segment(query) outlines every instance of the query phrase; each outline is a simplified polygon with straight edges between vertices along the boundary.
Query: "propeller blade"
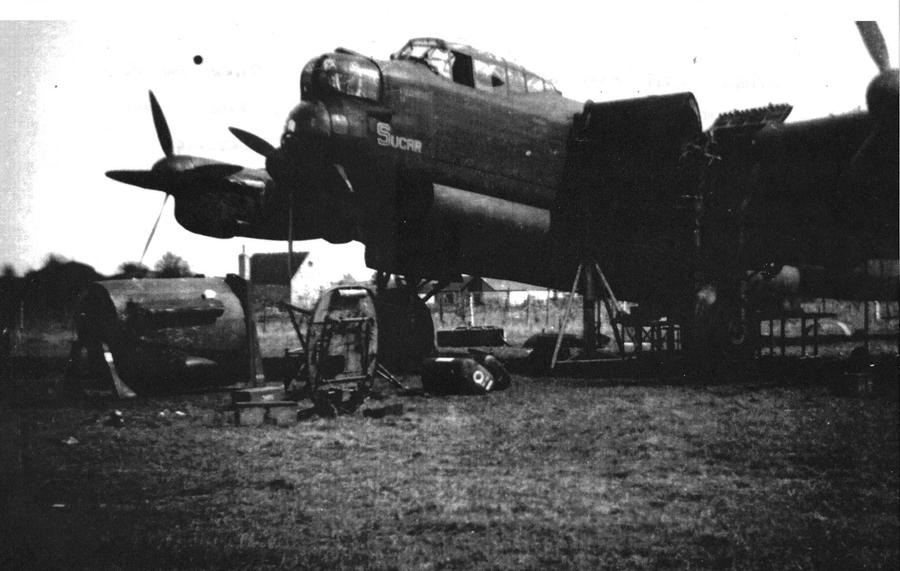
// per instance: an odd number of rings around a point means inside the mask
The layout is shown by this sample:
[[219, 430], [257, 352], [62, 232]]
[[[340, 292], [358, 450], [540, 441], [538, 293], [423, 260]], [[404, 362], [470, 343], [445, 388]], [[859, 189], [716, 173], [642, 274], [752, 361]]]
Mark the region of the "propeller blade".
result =
[[155, 234], [157, 227], [165, 208], [168, 199], [170, 195], [166, 194], [163, 201], [162, 206], [157, 217], [155, 222], [152, 228], [147, 240], [138, 264], [142, 264], [145, 256], [149, 248], [149, 246]]
[[120, 182], [148, 189], [165, 191], [170, 194], [181, 189], [186, 185], [199, 184], [205, 181], [212, 181], [225, 178], [242, 170], [241, 166], [223, 163], [219, 164], [211, 164], [187, 168], [179, 170], [176, 164], [171, 163], [167, 166], [164, 162], [164, 167], [151, 170], [112, 170], [105, 173], [107, 177]]
[[872, 149], [875, 149], [875, 144], [878, 138], [878, 130], [876, 129], [871, 132], [851, 159], [850, 166], [850, 171], [855, 173], [860, 172], [860, 168], [865, 165], [866, 161], [872, 153]]
[[173, 143], [171, 133], [164, 115], [160, 106], [152, 91], [149, 92], [152, 115], [157, 135], [163, 151], [166, 157], [170, 157], [174, 155], [173, 148]]
[[163, 190], [163, 181], [157, 172], [142, 170], [112, 170], [105, 172], [106, 176], [114, 180], [139, 187], [155, 190]]
[[877, 23], [873, 21], [857, 21], [856, 24], [859, 30], [865, 45], [869, 53], [881, 73], [890, 68], [890, 59], [886, 43]]
[[275, 151], [275, 147], [265, 140], [258, 136], [238, 128], [233, 127], [229, 127], [229, 131], [239, 140], [249, 148], [255, 152], [267, 158], [273, 155]]

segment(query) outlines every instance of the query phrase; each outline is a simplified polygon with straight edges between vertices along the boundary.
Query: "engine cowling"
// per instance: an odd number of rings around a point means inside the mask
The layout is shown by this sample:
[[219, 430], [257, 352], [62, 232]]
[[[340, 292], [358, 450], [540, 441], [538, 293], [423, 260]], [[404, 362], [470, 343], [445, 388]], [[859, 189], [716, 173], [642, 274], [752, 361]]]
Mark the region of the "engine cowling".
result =
[[240, 195], [236, 193], [229, 193], [224, 195], [217, 193], [200, 193], [190, 196], [180, 196], [175, 199], [175, 216], [177, 221], [188, 230], [195, 233], [218, 238], [229, 238], [239, 235], [242, 223], [249, 222], [255, 219], [259, 210], [259, 198], [247, 195]]

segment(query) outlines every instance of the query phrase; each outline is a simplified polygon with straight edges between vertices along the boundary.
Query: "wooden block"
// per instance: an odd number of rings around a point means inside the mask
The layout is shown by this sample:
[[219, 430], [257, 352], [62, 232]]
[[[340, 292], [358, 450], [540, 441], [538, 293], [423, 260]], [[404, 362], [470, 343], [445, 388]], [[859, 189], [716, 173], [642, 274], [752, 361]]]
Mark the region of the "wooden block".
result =
[[235, 424], [239, 426], [261, 426], [265, 423], [266, 411], [264, 407], [256, 406], [241, 406], [235, 408]]
[[280, 427], [296, 425], [298, 421], [298, 411], [296, 403], [291, 402], [290, 405], [272, 406], [266, 407], [267, 413], [267, 421], [270, 423]]
[[260, 387], [249, 388], [232, 391], [232, 403], [264, 402], [283, 401], [285, 397], [284, 386], [264, 386]]
[[298, 421], [307, 421], [312, 419], [317, 416], [317, 411], [316, 407], [307, 407], [309, 408], [300, 409], [297, 414]]
[[281, 401], [249, 402], [234, 403], [235, 417], [235, 424], [242, 426], [260, 426], [267, 423], [279, 426], [290, 426], [296, 424], [298, 419], [298, 404], [294, 401]]
[[398, 416], [402, 416], [404, 411], [403, 403], [399, 402], [395, 402], [381, 407], [373, 408], [365, 408], [362, 412], [363, 416], [366, 417], [378, 419], [393, 415]]

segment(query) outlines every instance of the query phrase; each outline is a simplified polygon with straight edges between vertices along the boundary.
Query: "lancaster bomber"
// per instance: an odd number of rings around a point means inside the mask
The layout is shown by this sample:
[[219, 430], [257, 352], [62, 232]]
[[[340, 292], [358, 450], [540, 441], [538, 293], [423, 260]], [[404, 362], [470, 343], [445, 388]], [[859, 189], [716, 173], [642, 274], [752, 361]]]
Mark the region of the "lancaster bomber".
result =
[[[740, 346], [754, 287], [771, 283], [800, 295], [865, 298], [881, 294], [883, 283], [866, 277], [870, 260], [898, 258], [898, 70], [890, 66], [884, 41], [876, 23], [858, 22], [863, 41], [878, 69], [866, 92], [867, 111], [786, 124], [790, 105], [774, 105], [723, 114], [703, 131], [697, 99], [689, 92], [620, 100], [580, 102], [565, 98], [550, 81], [522, 66], [468, 46], [434, 38], [415, 38], [383, 62], [342, 47], [308, 61], [300, 76], [300, 102], [289, 112], [278, 147], [243, 129], [230, 128], [238, 139], [265, 159], [265, 169], [254, 169], [174, 152], [169, 127], [154, 94], [150, 94], [152, 115], [164, 156], [149, 170], [114, 170], [106, 173], [112, 179], [172, 195], [178, 222], [191, 232], [219, 238], [238, 236], [287, 241], [323, 238], [336, 244], [356, 240], [364, 244], [366, 264], [381, 274], [385, 287], [390, 275], [401, 276], [412, 312], [422, 301], [414, 293], [429, 280], [436, 290], [463, 274], [512, 280], [567, 290], [580, 267], [594, 268], [578, 286], [592, 302], [600, 289], [589, 276], [601, 277], [609, 293], [638, 304], [646, 312], [682, 322], [688, 345], [715, 338]], [[716, 335], [698, 334], [699, 314], [714, 315]], [[432, 332], [430, 320], [413, 328], [424, 337]]]

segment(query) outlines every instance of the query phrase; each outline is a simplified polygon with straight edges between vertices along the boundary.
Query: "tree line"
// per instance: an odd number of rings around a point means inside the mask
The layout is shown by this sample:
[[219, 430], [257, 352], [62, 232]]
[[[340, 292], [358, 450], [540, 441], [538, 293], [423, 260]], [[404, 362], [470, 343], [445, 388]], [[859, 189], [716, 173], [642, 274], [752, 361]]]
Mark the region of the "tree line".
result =
[[151, 269], [142, 263], [131, 261], [122, 263], [114, 275], [106, 276], [98, 272], [91, 266], [80, 262], [69, 260], [57, 254], [49, 254], [42, 267], [19, 276], [12, 265], [6, 263], [0, 276], [0, 324], [15, 323], [19, 318], [17, 313], [22, 312], [31, 318], [44, 319], [67, 316], [71, 313], [81, 291], [92, 282], [107, 279], [173, 278], [194, 276], [187, 261], [172, 252], [167, 252]]

